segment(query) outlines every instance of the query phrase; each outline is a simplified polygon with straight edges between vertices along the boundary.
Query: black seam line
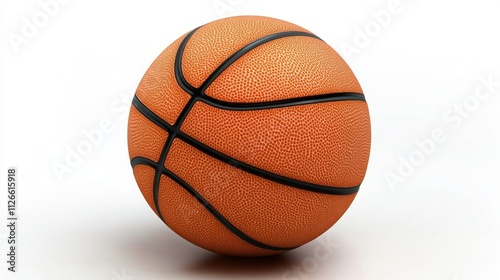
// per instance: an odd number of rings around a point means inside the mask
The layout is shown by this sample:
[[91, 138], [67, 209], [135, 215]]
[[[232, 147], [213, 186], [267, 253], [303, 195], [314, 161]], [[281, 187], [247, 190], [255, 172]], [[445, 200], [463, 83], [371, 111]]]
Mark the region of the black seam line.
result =
[[152, 122], [161, 128], [167, 131], [169, 134], [172, 133], [173, 129], [171, 125], [153, 112], [139, 100], [137, 96], [134, 96], [132, 103], [135, 108], [143, 115]]
[[189, 40], [192, 36], [198, 29], [202, 27], [202, 26], [199, 27], [191, 31], [182, 41], [177, 51], [174, 64], [174, 75], [176, 79], [177, 82], [181, 88], [189, 94], [193, 96], [194, 94], [195, 96], [198, 91], [198, 90], [187, 82], [183, 74], [182, 67], [182, 58], [184, 51], [185, 48]]
[[298, 180], [276, 174], [245, 163], [222, 153], [204, 144], [186, 134], [181, 132], [178, 136], [178, 138], [204, 153], [209, 155], [239, 169], [268, 180], [281, 184], [304, 190], [318, 193], [334, 195], [348, 195], [353, 194], [359, 191], [360, 185], [349, 187], [339, 187], [319, 185]]
[[338, 101], [366, 101], [363, 94], [351, 92], [340, 92], [336, 93], [331, 93], [311, 96], [292, 98], [263, 102], [239, 103], [241, 102], [228, 102], [216, 99], [206, 95], [200, 97], [200, 101], [217, 108], [227, 110], [241, 111], [258, 110], [271, 109], [294, 106]]
[[132, 103], [138, 111], [151, 121], [168, 132], [168, 136], [163, 147], [159, 158], [158, 163], [155, 168], [155, 174], [153, 184], [153, 190], [154, 202], [159, 218], [164, 222], [163, 216], [160, 210], [159, 206], [158, 195], [160, 183], [161, 172], [160, 172], [164, 162], [167, 156], [174, 139], [177, 137], [180, 131], [179, 128], [189, 112], [196, 101], [195, 97], [192, 97], [184, 107], [174, 125], [169, 124], [153, 112], [148, 108], [135, 96]]
[[[218, 109], [238, 111], [245, 111], [258, 110], [271, 109], [294, 106], [313, 104], [326, 102], [347, 101], [365, 101], [365, 98], [363, 94], [351, 92], [340, 92], [336, 93], [331, 93], [319, 95], [295, 98], [264, 102], [241, 103], [227, 102], [211, 98], [210, 96], [197, 97], [200, 101]], [[132, 102], [135, 106], [141, 112], [149, 119], [160, 126], [170, 132], [172, 129], [171, 125], [151, 111], [135, 96]]]
[[[159, 163], [163, 162], [167, 156], [168, 150], [171, 144], [171, 137], [174, 133], [173, 129], [168, 123], [153, 112], [138, 99], [137, 96], [134, 96], [132, 104], [140, 113], [152, 122], [161, 128], [168, 132], [168, 136], [162, 149], [158, 163], [158, 164], [152, 166], [155, 170], [154, 178], [153, 183], [153, 193], [154, 203], [158, 217], [164, 222], [163, 216], [159, 208], [158, 194], [160, 182], [161, 172]], [[131, 161], [132, 167], [136, 165]]]
[[[349, 187], [324, 186], [293, 179], [270, 172], [243, 162], [220, 152], [208, 146], [179, 130], [175, 132], [175, 136], [204, 153], [228, 164], [257, 176], [288, 186], [319, 193], [335, 195], [349, 195], [358, 192], [360, 185]], [[173, 130], [176, 129], [164, 121], [158, 121], [159, 117], [140, 102], [140, 100], [135, 95], [133, 103], [137, 110], [154, 123], [169, 132], [169, 136], [174, 135]], [[158, 163], [162, 163], [165, 159], [160, 159]]]
[[189, 95], [204, 95], [204, 92], [217, 77], [236, 60], [253, 49], [261, 45], [274, 40], [286, 37], [297, 36], [305, 36], [315, 38], [321, 40], [319, 37], [311, 33], [296, 31], [289, 31], [276, 33], [263, 37], [252, 42], [240, 49], [228, 58], [211, 73], [203, 83], [199, 89], [196, 88], [187, 82], [183, 74], [182, 67], [182, 57], [186, 46], [189, 40], [192, 36], [202, 25], [189, 33], [183, 40], [180, 45], [176, 54], [174, 65], [174, 70], [176, 79], [180, 87], [186, 91]]
[[[208, 210], [212, 215], [230, 231], [237, 236], [248, 243], [260, 248], [268, 250], [280, 251], [291, 250], [297, 247], [277, 247], [268, 245], [260, 242], [252, 238], [244, 233], [235, 226], [228, 220], [219, 212], [200, 194], [192, 187], [186, 182], [174, 173], [167, 169], [162, 166], [161, 173], [171, 179], [183, 188]], [[149, 159], [142, 157], [136, 157], [131, 160], [133, 166], [140, 164], [147, 165], [147, 166], [156, 167], [157, 163]]]
[[160, 183], [161, 173], [161, 167], [162, 167], [160, 163], [165, 160], [166, 156], [168, 153], [170, 137], [171, 134], [169, 134], [162, 149], [158, 163], [155, 167], [155, 171], [153, 185], [153, 193], [155, 208], [159, 218], [163, 221], [164, 221], [164, 219], [159, 207], [159, 200], [158, 196]]
[[322, 40], [314, 34], [298, 31], [291, 31], [276, 33], [258, 39], [250, 43], [236, 52], [223, 62], [203, 83], [199, 90], [187, 82], [183, 74], [182, 67], [182, 57], [186, 46], [189, 40], [200, 27], [190, 31], [183, 40], [180, 45], [176, 54], [174, 65], [174, 69], [176, 80], [180, 87], [192, 96], [198, 96], [201, 101], [217, 108], [229, 110], [255, 110], [268, 109], [307, 104], [331, 101], [358, 100], [365, 101], [364, 95], [360, 93], [348, 92], [343, 92], [333, 93], [304, 97], [294, 98], [264, 102], [242, 103], [224, 101], [208, 96], [204, 95], [204, 90], [226, 69], [235, 61], [253, 49], [261, 45], [276, 39], [293, 36], [306, 36]]
[[154, 168], [159, 164], [150, 159], [144, 157], [138, 156], [135, 157], [131, 159], [131, 164], [133, 168], [138, 165], [145, 165]]
[[158, 194], [159, 192], [161, 172], [162, 168], [174, 139], [177, 138], [180, 132], [180, 127], [189, 112], [196, 101], [195, 97], [191, 97], [191, 98], [185, 106], [178, 117], [175, 123], [171, 127], [167, 138], [161, 152], [160, 157], [158, 161], [153, 188], [153, 193], [155, 201], [155, 206], [159, 215], [159, 216], [163, 222], [164, 220], [159, 207]]
[[[167, 138], [163, 147], [156, 167], [154, 180], [153, 185], [153, 192], [155, 205], [159, 218], [164, 222], [163, 216], [159, 207], [159, 200], [158, 196], [160, 184], [161, 172], [162, 168], [174, 139], [176, 138], [180, 131], [180, 127], [182, 123], [191, 109], [194, 104], [196, 100], [192, 97], [185, 106], [178, 117], [174, 125], [170, 126], [170, 130], [167, 130], [168, 134]], [[154, 114], [151, 110], [150, 114]], [[155, 114], [158, 118], [160, 117]]]
[[207, 78], [200, 87], [200, 91], [203, 96], [205, 91], [209, 87], [212, 82], [226, 69], [234, 62], [245, 54], [259, 46], [271, 41], [282, 38], [286, 37], [297, 36], [305, 36], [315, 38], [321, 40], [318, 36], [310, 33], [298, 31], [286, 31], [272, 34], [261, 38], [254, 41], [248, 44], [236, 52], [228, 58], [211, 74]]
[[[154, 202], [159, 218], [164, 221], [162, 214], [159, 207], [158, 195], [161, 175], [161, 169], [170, 149], [171, 146], [179, 131], [180, 126], [189, 112], [196, 100], [192, 96], [183, 109], [175, 122], [173, 126], [169, 126], [167, 122], [159, 121], [160, 118], [140, 102], [135, 102], [134, 105], [140, 104], [136, 108], [149, 119], [169, 132], [168, 136], [163, 147], [155, 170], [155, 174], [153, 184], [153, 190]], [[188, 41], [200, 26], [188, 33], [181, 43], [177, 51], [174, 63], [174, 75], [178, 84], [180, 85], [182, 89], [193, 96], [196, 94], [197, 90], [188, 83], [187, 82], [182, 75], [178, 75], [178, 71], [182, 71], [181, 66], [182, 68], [181, 62], [184, 49]], [[146, 112], [146, 115], [142, 112]]]

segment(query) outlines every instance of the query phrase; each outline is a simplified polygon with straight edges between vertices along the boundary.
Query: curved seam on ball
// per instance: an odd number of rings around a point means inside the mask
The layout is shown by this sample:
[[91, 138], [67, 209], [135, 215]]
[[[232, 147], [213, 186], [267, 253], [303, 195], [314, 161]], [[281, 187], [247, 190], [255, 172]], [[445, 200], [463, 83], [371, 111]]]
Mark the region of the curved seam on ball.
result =
[[[225, 227], [231, 232], [244, 241], [254, 246], [262, 249], [278, 251], [282, 251], [291, 250], [298, 247], [281, 247], [271, 246], [264, 243], [258, 241], [249, 236], [243, 232], [235, 226], [226, 218], [212, 205], [199, 193], [191, 186], [181, 178], [170, 170], [162, 166], [162, 174], [168, 177], [189, 193], [192, 196], [201, 204], [205, 207], [208, 212]], [[149, 166], [154, 168], [158, 163], [144, 157], [136, 157], [132, 159], [132, 164], [135, 165], [140, 164]]]
[[[180, 130], [176, 134], [177, 137], [191, 146], [212, 157], [247, 172], [265, 179], [289, 186], [313, 192], [335, 195], [348, 195], [353, 194], [359, 191], [360, 185], [349, 187], [323, 186], [294, 179], [267, 171], [246, 163], [220, 152], [205, 144], [195, 139]], [[163, 120], [148, 108], [135, 96], [133, 102], [133, 104], [140, 113], [161, 128], [169, 132], [169, 137], [174, 131], [174, 127]], [[157, 163], [163, 165], [163, 161], [161, 160]]]

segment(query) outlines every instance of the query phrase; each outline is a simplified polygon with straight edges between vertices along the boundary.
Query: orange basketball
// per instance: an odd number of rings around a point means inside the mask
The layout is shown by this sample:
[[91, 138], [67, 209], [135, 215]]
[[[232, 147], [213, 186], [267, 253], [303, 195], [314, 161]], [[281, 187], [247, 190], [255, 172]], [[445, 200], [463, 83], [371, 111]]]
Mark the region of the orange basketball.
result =
[[253, 16], [241, 16], [218, 20], [195, 29], [176, 40], [162, 52], [149, 68], [139, 85], [131, 107], [128, 128], [129, 155], [138, 186], [152, 209], [172, 230], [187, 240], [203, 248], [223, 254], [239, 256], [260, 256], [278, 254], [298, 247], [316, 238], [330, 228], [345, 212], [353, 200], [365, 175], [370, 149], [370, 122], [367, 104], [358, 81], [344, 60], [327, 44], [311, 32], [294, 24], [272, 18]]

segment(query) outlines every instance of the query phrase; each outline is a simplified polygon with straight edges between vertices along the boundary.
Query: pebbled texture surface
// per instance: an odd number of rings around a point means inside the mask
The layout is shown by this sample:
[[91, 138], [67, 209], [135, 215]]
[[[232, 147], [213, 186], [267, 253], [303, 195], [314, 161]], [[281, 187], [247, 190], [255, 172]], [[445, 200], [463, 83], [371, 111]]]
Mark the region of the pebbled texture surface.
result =
[[[278, 247], [290, 247], [299, 246], [312, 240], [321, 234], [340, 218], [352, 201], [355, 195], [338, 196], [320, 194], [294, 188], [276, 183], [245, 172], [211, 157], [186, 144], [182, 140], [176, 139], [165, 164], [167, 168], [181, 177], [194, 188], [234, 225], [251, 237], [263, 243]], [[205, 223], [199, 219], [198, 222]]]
[[205, 25], [196, 31], [187, 45], [184, 51], [182, 69], [196, 69], [196, 71], [184, 71], [184, 75], [187, 81], [195, 87], [199, 87], [206, 78], [225, 60], [235, 52], [249, 43], [270, 34], [287, 31], [301, 31], [308, 32], [307, 30], [291, 23], [265, 17], [255, 17], [241, 16], [218, 20]]
[[137, 89], [136, 94], [139, 99], [147, 107], [154, 110], [156, 114], [169, 123], [173, 124], [189, 99], [189, 95], [183, 91], [176, 81], [174, 71], [174, 67], [175, 55], [182, 39], [186, 36], [183, 36], [174, 42], [162, 52], [149, 68], [142, 79]]
[[227, 229], [206, 210], [202, 204], [201, 204], [185, 190], [169, 178], [162, 176], [160, 184], [159, 197], [161, 211], [164, 215], [166, 224], [175, 232], [189, 241], [199, 246], [212, 251], [224, 254], [243, 256], [262, 256], [275, 254], [280, 252], [261, 249], [249, 244], [242, 240]]
[[142, 156], [150, 159], [154, 161], [158, 161], [160, 156], [161, 151], [168, 135], [168, 133], [164, 130], [152, 123], [145, 117], [134, 107], [132, 106], [129, 114], [128, 133], [127, 132], [129, 155], [131, 159], [138, 156]]
[[367, 164], [370, 147], [370, 127], [366, 102], [360, 101], [343, 101], [339, 102], [322, 103], [256, 111], [229, 111], [215, 108], [201, 102], [197, 102], [182, 125], [181, 130], [209, 146], [232, 157], [265, 170], [295, 179], [312, 183], [329, 186], [349, 187], [358, 185], [362, 182]]
[[332, 48], [322, 41], [316, 38], [297, 36], [277, 39], [257, 47], [233, 63], [216, 79], [206, 91], [206, 94], [217, 99], [234, 102], [252, 102], [278, 100], [329, 93], [342, 92], [354, 92], [363, 93], [355, 77], [348, 66]]
[[153, 168], [148, 166], [142, 165], [136, 165], [133, 170], [136, 181], [144, 197], [149, 205], [153, 210], [157, 214], [154, 204], [153, 190], [152, 185], [153, 187], [154, 174], [155, 172]]

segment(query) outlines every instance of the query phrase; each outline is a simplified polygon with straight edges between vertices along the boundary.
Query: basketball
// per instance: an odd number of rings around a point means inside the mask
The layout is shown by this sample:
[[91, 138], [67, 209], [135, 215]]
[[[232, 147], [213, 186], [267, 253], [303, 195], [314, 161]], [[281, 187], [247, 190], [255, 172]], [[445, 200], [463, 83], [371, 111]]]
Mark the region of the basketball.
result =
[[131, 106], [128, 124], [128, 144], [130, 160], [136, 182], [146, 201], [159, 218], [176, 233], [193, 244], [217, 253], [235, 256], [265, 256], [286, 252], [314, 240], [338, 221], [353, 201], [365, 176], [370, 151], [371, 133], [368, 107], [360, 85], [346, 62], [323, 40], [309, 31], [286, 21], [261, 16], [237, 16], [214, 21], [195, 29], [180, 37], [164, 50], [151, 65], [140, 82]]

